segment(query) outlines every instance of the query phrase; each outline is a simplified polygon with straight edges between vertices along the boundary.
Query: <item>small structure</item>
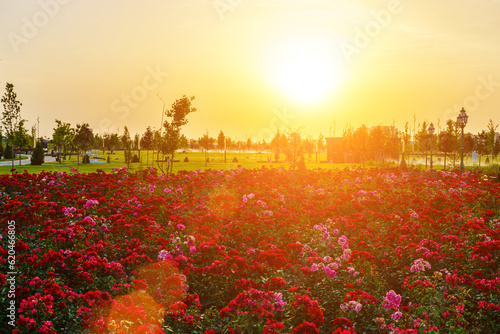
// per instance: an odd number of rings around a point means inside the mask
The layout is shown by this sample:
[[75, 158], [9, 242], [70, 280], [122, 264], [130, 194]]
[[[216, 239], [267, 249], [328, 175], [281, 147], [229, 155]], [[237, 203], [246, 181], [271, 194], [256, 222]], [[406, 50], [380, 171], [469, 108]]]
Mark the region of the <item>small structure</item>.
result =
[[330, 163], [344, 163], [346, 159], [345, 154], [345, 153], [342, 149], [342, 137], [327, 137], [326, 139], [325, 137], [327, 148], [327, 162]]

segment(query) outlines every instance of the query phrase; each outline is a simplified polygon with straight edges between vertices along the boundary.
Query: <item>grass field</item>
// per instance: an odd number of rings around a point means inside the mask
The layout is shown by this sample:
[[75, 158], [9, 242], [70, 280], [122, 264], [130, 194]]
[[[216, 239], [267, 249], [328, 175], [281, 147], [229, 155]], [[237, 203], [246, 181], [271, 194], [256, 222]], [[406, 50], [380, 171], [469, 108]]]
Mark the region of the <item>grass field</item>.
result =
[[[185, 151], [187, 152], [178, 152], [175, 157], [176, 162], [174, 163], [173, 172], [184, 171], [207, 170], [205, 169], [225, 170], [239, 168], [255, 169], [265, 166], [269, 168], [289, 168], [290, 164], [284, 161], [284, 157], [281, 158], [281, 163], [266, 162], [274, 160], [274, 155], [270, 153], [239, 152], [227, 152], [226, 157], [226, 163], [224, 160], [224, 154], [216, 151], [209, 152], [208, 157], [209, 161], [205, 163], [205, 153]], [[83, 173], [94, 172], [99, 169], [108, 172], [115, 168], [121, 168], [126, 166], [123, 151], [117, 151], [110, 155], [110, 164], [103, 159], [101, 163], [81, 164], [82, 159], [78, 162], [76, 156], [71, 156], [71, 158], [63, 163], [55, 162], [49, 162], [45, 163], [41, 166], [19, 165], [19, 160], [15, 160], [15, 164], [14, 168], [17, 173], [22, 173], [26, 171], [29, 173], [39, 173], [43, 171], [71, 172], [74, 168]], [[307, 169], [341, 169], [358, 166], [360, 164], [345, 163], [324, 163], [327, 158], [326, 153], [321, 153], [316, 159], [316, 153], [305, 157]], [[148, 167], [153, 167], [159, 169], [156, 156], [153, 151], [141, 151], [141, 162], [130, 164], [129, 170], [133, 172], [144, 169]], [[495, 160], [493, 164], [486, 165], [483, 160], [481, 169], [491, 172], [498, 172], [498, 164]], [[11, 174], [11, 164], [4, 166], [0, 166], [0, 174]], [[429, 161], [426, 167], [425, 162], [420, 161], [414, 166], [422, 170], [430, 168]], [[435, 159], [433, 168], [438, 171], [444, 168], [443, 163]], [[452, 161], [447, 162], [447, 169], [454, 168], [459, 168], [460, 161], [456, 160], [454, 165]], [[375, 161], [369, 161], [361, 165], [364, 167], [375, 167]], [[107, 152], [103, 155], [101, 150], [98, 154], [101, 159], [108, 156]], [[466, 168], [478, 169], [477, 164]], [[386, 166], [389, 164], [395, 164], [386, 161]], [[235, 157], [238, 162], [232, 162]], [[190, 161], [184, 162], [185, 157]]]
[[[190, 171], [212, 169], [223, 170], [239, 168], [245, 168], [252, 169], [264, 166], [271, 168], [288, 168], [289, 164], [285, 162], [277, 163], [267, 163], [268, 159], [272, 161], [273, 155], [269, 153], [235, 152], [227, 152], [226, 157], [226, 162], [224, 162], [224, 154], [214, 151], [208, 154], [209, 162], [205, 162], [205, 154], [200, 152], [188, 152], [184, 153], [180, 152], [176, 154], [175, 160], [180, 162], [174, 162], [173, 173], [183, 170]], [[99, 169], [109, 173], [114, 168], [121, 168], [126, 166], [122, 150], [110, 155], [110, 163], [105, 162], [99, 163], [82, 164], [78, 164], [76, 156], [72, 156], [70, 160], [63, 161], [65, 163], [53, 162], [45, 163], [41, 166], [21, 165], [23, 166], [15, 165], [14, 169], [19, 173], [26, 171], [29, 173], [39, 173], [43, 171], [71, 172], [74, 168], [84, 173], [94, 172]], [[326, 153], [318, 155], [318, 162], [316, 164], [316, 155], [306, 156], [306, 165], [307, 169], [324, 168], [328, 169], [337, 168], [342, 169], [348, 167], [355, 166], [355, 164], [328, 164], [319, 162], [326, 160]], [[156, 162], [156, 155], [151, 151], [147, 153], [143, 150], [141, 153], [141, 162], [130, 164], [130, 170], [135, 171], [150, 167], [159, 168]], [[11, 174], [11, 165], [6, 166], [0, 166], [0, 174]], [[98, 153], [101, 158], [103, 156], [102, 151]], [[238, 162], [232, 162], [235, 157]], [[185, 157], [190, 161], [184, 162]]]

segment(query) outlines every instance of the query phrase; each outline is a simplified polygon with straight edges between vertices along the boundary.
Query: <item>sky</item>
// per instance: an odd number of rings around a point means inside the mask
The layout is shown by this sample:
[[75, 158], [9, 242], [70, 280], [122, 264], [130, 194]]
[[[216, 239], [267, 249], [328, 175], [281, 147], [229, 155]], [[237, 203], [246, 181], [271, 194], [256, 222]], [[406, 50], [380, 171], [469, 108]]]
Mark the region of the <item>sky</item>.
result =
[[38, 125], [40, 136], [52, 137], [56, 119], [72, 124], [88, 123], [97, 133], [122, 132], [125, 125], [132, 134], [143, 134], [148, 126], [157, 129], [161, 126], [163, 105], [167, 108], [184, 95], [196, 97], [192, 104], [198, 111], [188, 115], [188, 123], [181, 131], [189, 138], [200, 138], [206, 131], [215, 138], [221, 130], [234, 140], [271, 140], [277, 130], [298, 129], [309, 135], [341, 136], [346, 127], [393, 125], [400, 130], [432, 122], [438, 131], [445, 128], [446, 120], [455, 119], [463, 106], [470, 117], [465, 132], [476, 133], [486, 128], [490, 119], [497, 125], [500, 121], [500, 0], [188, 0], [106, 1], [86, 0], [0, 0], [0, 94], [4, 95], [6, 83], [12, 83], [22, 105], [21, 114], [29, 126]]

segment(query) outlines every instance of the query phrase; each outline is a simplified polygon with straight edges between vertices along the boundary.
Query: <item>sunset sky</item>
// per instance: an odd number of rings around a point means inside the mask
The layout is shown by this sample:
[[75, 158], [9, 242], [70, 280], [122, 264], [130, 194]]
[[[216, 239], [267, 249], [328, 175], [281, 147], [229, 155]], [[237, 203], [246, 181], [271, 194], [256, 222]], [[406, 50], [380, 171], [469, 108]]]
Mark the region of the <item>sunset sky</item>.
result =
[[160, 127], [163, 98], [168, 107], [181, 95], [195, 96], [194, 105], [198, 111], [188, 116], [189, 122], [182, 131], [190, 138], [199, 138], [207, 131], [215, 137], [221, 130], [233, 139], [270, 140], [277, 129], [303, 126], [306, 133], [340, 136], [347, 123], [353, 126], [396, 125], [401, 131], [407, 121], [412, 128], [415, 114], [417, 124], [427, 121], [443, 128], [448, 118], [455, 120], [463, 105], [470, 116], [466, 131], [474, 133], [486, 128], [489, 118], [497, 125], [500, 120], [500, 0], [420, 0], [343, 0], [156, 0], [140, 1], [26, 0], [20, 1], [0, 0], [0, 95], [4, 95], [6, 82], [12, 83], [22, 105], [21, 114], [31, 128], [40, 117], [40, 135], [51, 138], [56, 118], [74, 125], [84, 122], [100, 133], [122, 131], [126, 124], [132, 134], [144, 132], [147, 126]]

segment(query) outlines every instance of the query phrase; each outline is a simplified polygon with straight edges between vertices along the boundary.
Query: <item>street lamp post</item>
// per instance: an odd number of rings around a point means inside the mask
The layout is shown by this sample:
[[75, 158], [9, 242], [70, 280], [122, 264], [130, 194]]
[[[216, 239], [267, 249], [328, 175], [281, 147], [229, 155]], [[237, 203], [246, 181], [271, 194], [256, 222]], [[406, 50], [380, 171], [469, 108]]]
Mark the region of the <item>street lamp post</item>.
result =
[[435, 126], [434, 128], [433, 123], [431, 123], [428, 129], [428, 133], [430, 134], [430, 169], [432, 172], [433, 168], [432, 150], [433, 147], [432, 144], [432, 138], [435, 130]]
[[462, 108], [458, 117], [457, 118], [457, 123], [458, 125], [461, 129], [461, 161], [460, 168], [463, 173], [464, 170], [464, 164], [463, 160], [464, 150], [464, 129], [468, 121], [468, 116], [464, 108]]

